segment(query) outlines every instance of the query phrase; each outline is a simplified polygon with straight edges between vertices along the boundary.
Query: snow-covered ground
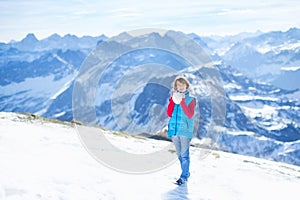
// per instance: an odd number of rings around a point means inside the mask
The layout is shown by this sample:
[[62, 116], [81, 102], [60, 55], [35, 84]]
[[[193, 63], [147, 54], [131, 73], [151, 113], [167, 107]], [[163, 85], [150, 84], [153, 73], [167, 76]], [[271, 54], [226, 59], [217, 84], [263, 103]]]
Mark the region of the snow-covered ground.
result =
[[[0, 113], [0, 199], [11, 200], [11, 199], [30, 200], [38, 199], [65, 200], [123, 199], [128, 200], [184, 199], [238, 200], [242, 199], [299, 199], [300, 173], [300, 167], [249, 157], [211, 150], [207, 156], [202, 156], [205, 149], [191, 147], [191, 176], [189, 182], [182, 186], [177, 186], [173, 183], [179, 174], [179, 163], [175, 162], [168, 167], [153, 173], [135, 175], [118, 172], [107, 167], [96, 161], [87, 151], [82, 143], [74, 126], [60, 123], [56, 123], [19, 114], [11, 113]], [[103, 134], [107, 134], [112, 143], [117, 143], [119, 147], [130, 152], [134, 151], [143, 153], [158, 150], [169, 142], [147, 139], [140, 139], [136, 137], [126, 137], [103, 130]]]

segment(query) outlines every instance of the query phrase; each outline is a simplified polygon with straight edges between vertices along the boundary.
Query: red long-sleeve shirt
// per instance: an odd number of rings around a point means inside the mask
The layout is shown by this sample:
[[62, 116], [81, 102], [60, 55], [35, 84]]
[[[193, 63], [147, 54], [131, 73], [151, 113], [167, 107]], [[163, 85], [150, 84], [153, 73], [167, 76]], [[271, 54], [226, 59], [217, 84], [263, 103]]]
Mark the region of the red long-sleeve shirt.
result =
[[[184, 97], [180, 103], [180, 107], [181, 106], [184, 112], [187, 116], [188, 118], [192, 118], [194, 114], [195, 103], [195, 99], [192, 100], [189, 105], [186, 105], [185, 101]], [[170, 117], [172, 116], [172, 113], [174, 109], [175, 104], [172, 98], [172, 96], [169, 101], [168, 107], [167, 108], [167, 112], [166, 110], [168, 117]]]

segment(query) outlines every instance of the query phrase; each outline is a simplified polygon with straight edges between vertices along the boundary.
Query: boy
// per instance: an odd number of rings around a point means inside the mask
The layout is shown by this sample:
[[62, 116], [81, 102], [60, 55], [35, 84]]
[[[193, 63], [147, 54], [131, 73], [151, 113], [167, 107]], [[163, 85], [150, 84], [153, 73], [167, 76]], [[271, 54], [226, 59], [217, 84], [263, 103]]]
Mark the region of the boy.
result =
[[184, 184], [188, 179], [190, 175], [189, 169], [190, 163], [189, 148], [191, 140], [193, 136], [194, 126], [194, 111], [196, 102], [195, 98], [189, 95], [189, 90], [190, 85], [187, 79], [181, 76], [175, 78], [173, 85], [173, 91], [168, 103], [167, 112], [168, 117], [170, 117], [168, 125], [168, 137], [171, 137], [175, 147], [178, 158], [180, 162], [182, 172], [179, 179], [175, 182], [179, 185]]

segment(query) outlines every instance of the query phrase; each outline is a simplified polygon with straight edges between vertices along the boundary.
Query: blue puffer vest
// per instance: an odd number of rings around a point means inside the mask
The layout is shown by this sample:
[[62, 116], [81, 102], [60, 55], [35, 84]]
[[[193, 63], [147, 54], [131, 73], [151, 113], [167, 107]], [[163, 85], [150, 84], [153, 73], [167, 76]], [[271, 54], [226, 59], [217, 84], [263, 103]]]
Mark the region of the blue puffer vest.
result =
[[[195, 114], [192, 118], [188, 118], [181, 107], [180, 104], [175, 104], [173, 112], [168, 124], [168, 137], [177, 136], [184, 136], [190, 138], [194, 137], [193, 136], [194, 126], [194, 118]], [[185, 101], [186, 105], [189, 105], [194, 98], [194, 97], [189, 96], [189, 92], [187, 91], [185, 94]]]

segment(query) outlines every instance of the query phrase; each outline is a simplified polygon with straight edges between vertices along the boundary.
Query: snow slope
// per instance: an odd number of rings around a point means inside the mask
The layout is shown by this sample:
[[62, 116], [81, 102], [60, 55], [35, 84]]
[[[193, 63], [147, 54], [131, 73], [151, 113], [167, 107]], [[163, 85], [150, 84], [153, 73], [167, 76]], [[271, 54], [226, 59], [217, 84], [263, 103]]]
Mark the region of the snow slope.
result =
[[[300, 167], [272, 161], [215, 151], [211, 151], [205, 156], [201, 156], [207, 150], [191, 146], [191, 176], [189, 181], [186, 185], [178, 187], [172, 183], [179, 173], [179, 165], [177, 161], [165, 169], [153, 173], [137, 175], [121, 173], [106, 167], [98, 162], [89, 154], [81, 143], [75, 128], [71, 123], [58, 123], [28, 115], [0, 112], [0, 199], [8, 200], [13, 199], [52, 199], [73, 199], [87, 199], [91, 200], [96, 199], [152, 199], [192, 199], [220, 199], [224, 200], [245, 199], [298, 199], [300, 180]], [[168, 142], [149, 139], [141, 139], [134, 137], [125, 137], [103, 130], [110, 140], [116, 141], [120, 147], [126, 150], [141, 153], [154, 151], [163, 146]], [[194, 143], [199, 142], [194, 139]]]

